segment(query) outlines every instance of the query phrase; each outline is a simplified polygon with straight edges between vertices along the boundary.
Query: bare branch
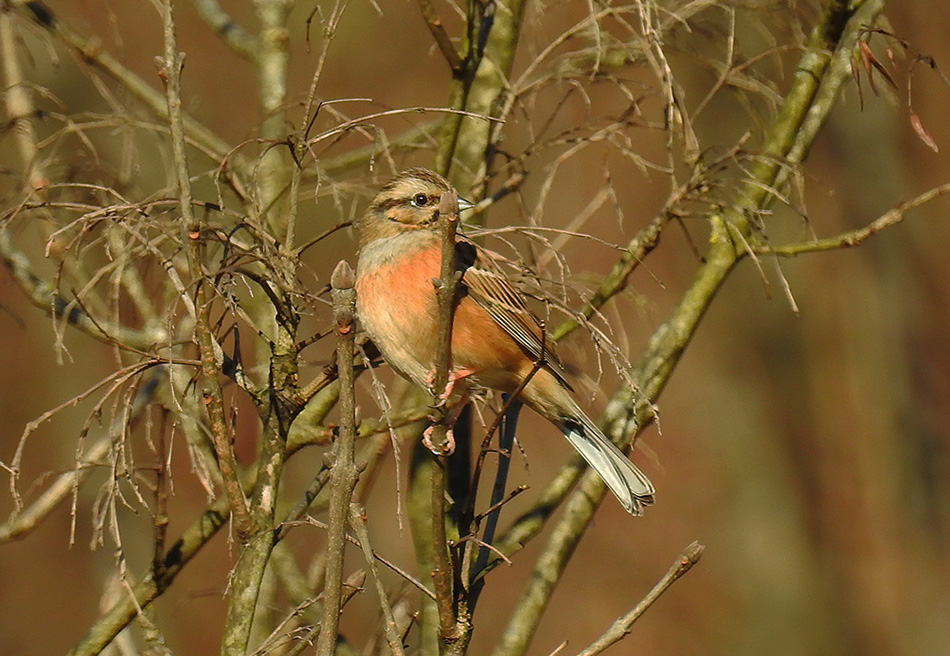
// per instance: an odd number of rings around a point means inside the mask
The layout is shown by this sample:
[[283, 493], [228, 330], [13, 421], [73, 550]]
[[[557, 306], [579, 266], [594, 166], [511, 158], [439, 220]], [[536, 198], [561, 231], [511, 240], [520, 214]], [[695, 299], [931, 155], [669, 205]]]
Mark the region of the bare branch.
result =
[[462, 69], [462, 61], [455, 47], [447, 33], [437, 13], [430, 0], [417, 0], [427, 25], [427, 26], [446, 60], [453, 74], [456, 75], [460, 73]]
[[341, 423], [339, 436], [334, 445], [333, 464], [330, 473], [331, 496], [327, 545], [327, 567], [324, 591], [324, 609], [316, 653], [320, 656], [332, 656], [335, 651], [342, 600], [343, 561], [345, 537], [353, 491], [359, 475], [354, 459], [355, 421], [355, 408], [353, 368], [355, 327], [354, 322], [355, 302], [354, 273], [346, 261], [341, 261], [334, 270], [331, 281], [338, 340], [337, 353], [337, 365], [340, 377], [340, 399]]
[[180, 204], [182, 243], [188, 244], [189, 267], [192, 279], [196, 281], [195, 300], [197, 319], [195, 334], [201, 355], [201, 393], [208, 410], [211, 432], [225, 489], [231, 502], [235, 528], [240, 536], [251, 534], [252, 526], [246, 502], [238, 478], [239, 472], [224, 414], [224, 406], [210, 321], [211, 308], [202, 266], [202, 252], [199, 237], [203, 229], [193, 211], [191, 185], [186, 154], [181, 106], [180, 76], [184, 55], [178, 52], [173, 0], [165, 0], [163, 13], [164, 33], [164, 56], [160, 75], [165, 84]]
[[378, 600], [383, 616], [383, 625], [387, 643], [393, 656], [402, 656], [404, 652], [401, 636], [396, 631], [397, 627], [395, 618], [387, 597], [386, 591], [380, 578], [375, 556], [369, 538], [369, 533], [366, 525], [365, 512], [359, 504], [353, 503], [350, 507], [350, 522], [370, 570], [370, 575], [376, 589]]
[[[448, 415], [444, 413], [440, 420], [431, 427], [429, 442], [434, 453], [440, 454], [432, 469], [431, 494], [432, 533], [434, 561], [433, 577], [439, 616], [441, 635], [444, 640], [454, 640], [459, 637], [456, 622], [452, 585], [454, 576], [446, 539], [445, 518], [445, 466], [444, 455], [451, 454], [455, 446], [447, 428]], [[451, 337], [457, 285], [459, 278], [455, 268], [456, 231], [458, 220], [458, 201], [454, 190], [443, 193], [438, 206], [442, 245], [440, 279], [435, 281], [439, 312], [438, 321], [438, 340], [435, 353], [435, 368], [432, 388], [436, 407], [445, 406], [449, 400], [448, 396], [451, 361]]]
[[699, 561], [704, 549], [703, 545], [693, 542], [685, 548], [673, 563], [668, 571], [641, 601], [626, 615], [616, 620], [606, 632], [586, 649], [576, 655], [578, 656], [595, 656], [622, 639], [629, 633], [632, 626], [655, 601], [680, 578], [685, 574]]
[[908, 212], [949, 193], [950, 193], [950, 184], [944, 184], [931, 189], [908, 201], [903, 202], [865, 226], [830, 237], [810, 241], [773, 246], [757, 241], [751, 244], [752, 252], [759, 255], [775, 255], [785, 257], [792, 257], [803, 254], [847, 248], [859, 245], [871, 237], [884, 230], [902, 222]]
[[254, 62], [258, 55], [258, 43], [255, 37], [239, 24], [232, 19], [221, 7], [217, 0], [191, 0], [201, 19], [237, 53], [246, 59]]

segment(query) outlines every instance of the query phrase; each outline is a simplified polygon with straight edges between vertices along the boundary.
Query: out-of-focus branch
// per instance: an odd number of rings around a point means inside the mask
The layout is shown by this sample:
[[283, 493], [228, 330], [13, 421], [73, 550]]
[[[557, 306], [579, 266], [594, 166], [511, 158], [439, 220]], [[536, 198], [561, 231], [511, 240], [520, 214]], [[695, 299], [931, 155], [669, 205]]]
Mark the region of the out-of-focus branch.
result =
[[163, 328], [154, 325], [142, 330], [130, 328], [121, 323], [94, 318], [80, 306], [77, 300], [70, 300], [59, 294], [53, 286], [36, 275], [28, 258], [16, 246], [7, 230], [0, 228], [0, 257], [27, 298], [37, 307], [51, 315], [64, 320], [81, 331], [101, 341], [125, 346], [144, 351], [149, 349], [157, 343], [168, 342], [167, 335]]
[[[289, 60], [289, 36], [287, 22], [292, 3], [287, 0], [265, 0], [254, 4], [261, 25], [258, 65], [259, 94], [263, 119], [261, 123], [261, 135], [265, 142], [281, 143], [286, 141], [288, 130], [286, 122], [285, 102], [287, 95], [287, 75]], [[282, 190], [289, 184], [291, 159], [286, 147], [275, 145], [267, 147], [261, 156], [256, 169], [258, 210], [261, 217], [266, 217], [262, 224], [269, 226], [274, 236], [283, 240], [286, 230], [286, 214], [281, 212], [278, 204]]]
[[[462, 73], [455, 76], [450, 94], [449, 107], [497, 118], [504, 103], [498, 101], [508, 92], [510, 74], [519, 37], [525, 4], [524, 0], [498, 0], [493, 2], [471, 2], [467, 4], [475, 15], [468, 15], [468, 31], [462, 47], [465, 54]], [[500, 132], [498, 124], [470, 120], [459, 115], [450, 115], [445, 118], [435, 162], [436, 170], [447, 174], [464, 197], [470, 197], [473, 183], [483, 169], [489, 145], [496, 141]]]
[[77, 463], [76, 467], [68, 472], [61, 474], [34, 500], [20, 511], [13, 515], [0, 525], [0, 544], [20, 538], [28, 534], [37, 526], [95, 470], [92, 464], [102, 461], [112, 448], [112, 436], [105, 436], [97, 441], [84, 452], [83, 463]]
[[758, 240], [749, 240], [752, 251], [757, 255], [773, 255], [785, 257], [792, 257], [804, 254], [847, 248], [859, 245], [881, 231], [901, 223], [908, 212], [949, 193], [950, 193], [950, 184], [945, 184], [933, 188], [908, 201], [901, 203], [865, 226], [830, 237], [809, 241], [773, 246]]
[[[786, 157], [793, 151], [804, 154], [817, 135], [817, 129], [830, 113], [836, 93], [847, 76], [841, 74], [841, 67], [850, 68], [848, 55], [853, 51], [862, 27], [873, 23], [883, 9], [884, 0], [868, 0], [850, 5], [844, 0], [834, 0], [827, 5], [820, 23], [813, 29], [783, 105], [766, 135], [761, 155], [738, 194], [736, 202], [725, 209], [722, 216], [714, 216], [709, 248], [696, 277], [667, 321], [654, 333], [629, 375], [639, 386], [638, 392], [626, 386], [610, 400], [605, 411], [608, 433], [613, 438], [627, 445], [641, 426], [653, 418], [652, 400], [658, 397], [715, 294], [733, 268], [746, 252], [741, 243], [751, 235], [755, 218], [775, 200], [774, 186], [787, 165]], [[800, 131], [803, 125], [809, 126], [808, 131]]]
[[228, 13], [223, 10], [217, 0], [191, 0], [198, 14], [206, 24], [220, 36], [229, 47], [241, 56], [252, 62], [256, 61], [258, 54], [258, 43], [256, 38], [238, 23], [234, 21]]
[[[164, 329], [155, 324], [148, 324], [141, 330], [129, 328], [121, 323], [96, 319], [75, 300], [70, 301], [62, 297], [53, 286], [36, 275], [28, 258], [16, 246], [6, 229], [0, 229], [0, 256], [27, 298], [37, 306], [52, 315], [65, 320], [87, 334], [106, 342], [114, 342], [143, 350], [158, 342], [166, 340]], [[29, 187], [34, 192], [39, 192], [48, 186], [49, 182], [41, 166], [35, 130], [31, 119], [36, 110], [23, 79], [17, 51], [12, 12], [2, 11], [0, 15], [0, 45], [5, 93], [2, 93], [5, 111], [13, 128], [14, 140], [25, 171]]]
[[462, 61], [455, 47], [445, 29], [443, 24], [430, 0], [417, 0], [428, 28], [446, 60], [454, 76], [462, 71]]
[[23, 80], [17, 48], [12, 15], [9, 11], [0, 11], [0, 59], [2, 63], [5, 112], [9, 118], [14, 141], [26, 171], [26, 177], [30, 190], [39, 191], [48, 185], [49, 181], [40, 164], [35, 130], [32, 120], [34, 108], [28, 89]]
[[[117, 59], [101, 48], [97, 40], [84, 37], [70, 27], [41, 1], [23, 2], [23, 8], [34, 22], [74, 50], [83, 61], [96, 67], [125, 88], [143, 103], [159, 118], [168, 119], [168, 109], [165, 96], [135, 74]], [[216, 163], [223, 162], [224, 171], [230, 175], [231, 169], [230, 162], [240, 178], [231, 180], [239, 190], [244, 188], [243, 180], [251, 170], [250, 164], [240, 155], [228, 156], [234, 148], [213, 133], [199, 121], [183, 115], [182, 120], [186, 136], [192, 141]]]
[[667, 572], [642, 600], [628, 613], [614, 622], [605, 633], [587, 648], [576, 656], [596, 656], [625, 637], [629, 632], [634, 622], [668, 589], [680, 578], [688, 572], [699, 561], [704, 549], [703, 545], [693, 542], [684, 549], [673, 563]]

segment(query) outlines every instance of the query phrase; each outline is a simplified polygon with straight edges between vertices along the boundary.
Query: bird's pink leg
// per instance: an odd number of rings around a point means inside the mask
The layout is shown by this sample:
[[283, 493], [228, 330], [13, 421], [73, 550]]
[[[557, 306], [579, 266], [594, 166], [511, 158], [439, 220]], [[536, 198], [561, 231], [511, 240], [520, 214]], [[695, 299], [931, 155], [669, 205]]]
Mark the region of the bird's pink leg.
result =
[[436, 398], [436, 407], [444, 407], [454, 391], [456, 382], [474, 373], [474, 370], [461, 370], [449, 369], [447, 383], [445, 389], [437, 394], [433, 388], [435, 376], [435, 371], [431, 371], [427, 376], [426, 383], [428, 388]]

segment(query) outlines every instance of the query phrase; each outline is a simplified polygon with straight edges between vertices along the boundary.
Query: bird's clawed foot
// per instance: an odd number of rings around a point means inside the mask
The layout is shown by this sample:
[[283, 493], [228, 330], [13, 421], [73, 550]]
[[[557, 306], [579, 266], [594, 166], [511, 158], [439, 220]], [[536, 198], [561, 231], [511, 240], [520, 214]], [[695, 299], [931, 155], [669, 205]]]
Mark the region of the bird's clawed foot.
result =
[[434, 455], [441, 456], [450, 456], [455, 452], [456, 445], [452, 428], [446, 428], [445, 435], [445, 443], [440, 447], [433, 443], [432, 436], [435, 426], [428, 426], [423, 433], [423, 443]]

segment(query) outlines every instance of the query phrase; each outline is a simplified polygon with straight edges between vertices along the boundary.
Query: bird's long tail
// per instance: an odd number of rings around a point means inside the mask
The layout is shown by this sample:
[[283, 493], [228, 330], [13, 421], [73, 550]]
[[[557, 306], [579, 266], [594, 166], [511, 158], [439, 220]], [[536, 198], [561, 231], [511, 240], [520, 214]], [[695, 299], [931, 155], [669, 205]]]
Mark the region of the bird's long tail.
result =
[[655, 488], [648, 478], [625, 456], [583, 412], [578, 409], [577, 416], [562, 418], [561, 427], [565, 436], [571, 444], [601, 477], [626, 510], [633, 515], [642, 515], [644, 506], [654, 503]]

